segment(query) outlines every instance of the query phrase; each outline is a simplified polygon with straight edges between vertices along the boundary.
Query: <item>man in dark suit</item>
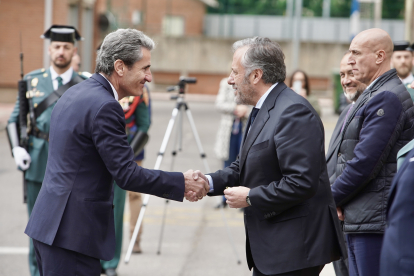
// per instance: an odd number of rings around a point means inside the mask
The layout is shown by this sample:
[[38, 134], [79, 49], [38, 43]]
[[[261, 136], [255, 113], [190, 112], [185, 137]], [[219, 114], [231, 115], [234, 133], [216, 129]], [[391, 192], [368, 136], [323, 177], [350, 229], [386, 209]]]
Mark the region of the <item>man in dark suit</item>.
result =
[[205, 181], [194, 181], [191, 170], [185, 173], [150, 170], [139, 167], [134, 161], [134, 154], [127, 141], [124, 113], [117, 100], [127, 96], [138, 96], [142, 93], [145, 82], [151, 82], [150, 60], [154, 42], [140, 31], [129, 29], [119, 29], [106, 37], [98, 54], [96, 72], [90, 79], [68, 90], [53, 109], [50, 131], [49, 157], [44, 181], [25, 232], [33, 239], [40, 273], [42, 275], [99, 275], [101, 270], [99, 259], [108, 260], [113, 258], [115, 250], [115, 243], [113, 203], [113, 180], [123, 189], [149, 194], [182, 202], [185, 192], [192, 191], [197, 194], [197, 198], [202, 198], [210, 188]]
[[414, 239], [413, 233], [414, 225], [414, 217], [413, 213], [414, 207], [414, 153], [412, 149], [407, 155], [404, 161], [394, 179], [390, 190], [387, 208], [387, 227], [384, 234], [383, 244], [381, 252], [380, 271], [380, 276], [397, 275], [413, 275], [414, 269], [414, 249], [413, 251]]
[[[296, 93], [285, 85], [286, 69], [284, 62], [284, 55], [279, 45], [266, 38], [256, 37], [239, 41], [233, 45], [234, 53], [231, 73], [227, 81], [235, 90], [237, 104], [246, 104], [255, 106], [249, 119], [239, 158], [228, 167], [207, 176], [211, 189], [209, 195], [225, 195], [229, 206], [233, 208], [244, 208], [246, 239], [246, 252], [249, 269], [253, 269], [253, 275], [318, 275], [325, 264], [338, 259], [345, 251], [341, 230], [330, 188], [325, 161], [324, 138], [324, 131], [322, 123], [318, 115], [306, 99]], [[200, 172], [197, 176], [205, 178]]]
[[[345, 97], [351, 103], [346, 107], [340, 115], [334, 130], [332, 134], [326, 158], [329, 179], [331, 186], [337, 178], [336, 174], [337, 158], [339, 147], [340, 135], [343, 129], [344, 124], [355, 102], [365, 89], [366, 85], [356, 80], [353, 75], [352, 66], [347, 64], [349, 55], [347, 52], [342, 59], [340, 65], [340, 78]], [[348, 258], [341, 258], [340, 260], [333, 262], [334, 269], [337, 276], [349, 276], [348, 267]], [[343, 220], [342, 213], [338, 213], [341, 215], [338, 219]]]

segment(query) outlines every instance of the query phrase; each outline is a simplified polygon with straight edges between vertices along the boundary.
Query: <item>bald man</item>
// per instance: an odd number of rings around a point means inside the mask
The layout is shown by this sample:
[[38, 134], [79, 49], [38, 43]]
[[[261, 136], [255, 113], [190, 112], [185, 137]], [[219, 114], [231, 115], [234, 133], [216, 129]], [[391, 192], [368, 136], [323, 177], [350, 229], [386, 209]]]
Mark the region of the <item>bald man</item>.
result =
[[396, 160], [397, 152], [414, 137], [414, 110], [413, 103], [408, 92], [398, 77], [395, 69], [390, 69], [390, 61], [393, 50], [393, 42], [387, 33], [380, 29], [371, 29], [362, 32], [355, 37], [351, 43], [349, 50], [348, 63], [351, 67], [355, 79], [368, 86], [355, 102], [341, 128], [337, 152], [336, 179], [331, 187], [333, 196], [337, 206], [338, 218], [344, 222], [343, 229], [348, 243], [349, 275], [367, 276], [372, 275], [379, 276], [379, 264], [383, 235], [386, 225], [385, 215], [389, 188], [396, 171]]

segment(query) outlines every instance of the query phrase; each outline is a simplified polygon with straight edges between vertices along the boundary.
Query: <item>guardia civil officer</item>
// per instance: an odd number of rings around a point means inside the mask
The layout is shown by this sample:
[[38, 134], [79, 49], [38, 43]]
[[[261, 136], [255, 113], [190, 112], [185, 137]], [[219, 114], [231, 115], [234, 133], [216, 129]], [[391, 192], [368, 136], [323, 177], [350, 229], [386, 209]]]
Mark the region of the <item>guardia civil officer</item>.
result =
[[[28, 214], [30, 215], [39, 192], [44, 178], [48, 154], [49, 127], [50, 127], [51, 114], [56, 102], [65, 91], [70, 87], [86, 79], [85, 76], [74, 71], [71, 66], [72, 57], [78, 52], [74, 42], [82, 39], [77, 30], [73, 26], [53, 25], [40, 37], [44, 39], [50, 39], [49, 54], [52, 65], [48, 68], [38, 69], [27, 74], [24, 79], [27, 83], [27, 89], [26, 98], [18, 99], [8, 122], [7, 128], [13, 155], [17, 168], [25, 172], [25, 185], [26, 189]], [[17, 140], [18, 133], [25, 130], [19, 121], [20, 107], [20, 101], [27, 101], [30, 121], [26, 145], [22, 145], [22, 141]], [[29, 256], [29, 266], [31, 275], [35, 276], [39, 275], [32, 239], [30, 239]], [[26, 114], [21, 114], [26, 118]]]
[[393, 54], [391, 60], [391, 64], [396, 70], [398, 76], [410, 94], [411, 97], [414, 101], [414, 89], [412, 89], [410, 85], [414, 80], [414, 75], [412, 74], [413, 62], [413, 55], [414, 47], [413, 49], [414, 43], [411, 47], [408, 41], [395, 41], [394, 44]]

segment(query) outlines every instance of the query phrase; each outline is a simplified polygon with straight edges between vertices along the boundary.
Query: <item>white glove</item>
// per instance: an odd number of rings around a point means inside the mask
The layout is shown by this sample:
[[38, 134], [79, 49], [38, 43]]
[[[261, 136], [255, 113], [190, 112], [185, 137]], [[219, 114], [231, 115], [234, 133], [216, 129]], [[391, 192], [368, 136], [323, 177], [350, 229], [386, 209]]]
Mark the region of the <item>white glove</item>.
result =
[[12, 151], [16, 165], [22, 170], [24, 171], [28, 169], [30, 165], [31, 161], [31, 158], [29, 154], [24, 148], [17, 146], [13, 148]]

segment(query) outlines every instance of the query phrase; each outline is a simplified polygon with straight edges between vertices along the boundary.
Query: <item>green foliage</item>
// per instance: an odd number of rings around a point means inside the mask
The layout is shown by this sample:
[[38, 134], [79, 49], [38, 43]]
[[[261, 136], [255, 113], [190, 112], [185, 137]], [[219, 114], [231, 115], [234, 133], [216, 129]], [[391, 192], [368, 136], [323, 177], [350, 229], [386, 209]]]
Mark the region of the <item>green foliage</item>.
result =
[[218, 0], [219, 4], [218, 9], [209, 7], [208, 10], [209, 13], [232, 14], [239, 14], [262, 15], [284, 15], [286, 10], [286, 0]]
[[[239, 14], [262, 15], [285, 15], [286, 11], [286, 0], [216, 0], [220, 3], [218, 8], [208, 8], [208, 13], [219, 14]], [[382, 17], [386, 19], [404, 19], [404, 0], [383, 0]], [[350, 17], [351, 0], [331, 0], [331, 17]], [[322, 13], [323, 0], [303, 0], [303, 16], [312, 17], [320, 17]]]

